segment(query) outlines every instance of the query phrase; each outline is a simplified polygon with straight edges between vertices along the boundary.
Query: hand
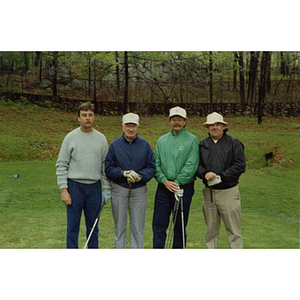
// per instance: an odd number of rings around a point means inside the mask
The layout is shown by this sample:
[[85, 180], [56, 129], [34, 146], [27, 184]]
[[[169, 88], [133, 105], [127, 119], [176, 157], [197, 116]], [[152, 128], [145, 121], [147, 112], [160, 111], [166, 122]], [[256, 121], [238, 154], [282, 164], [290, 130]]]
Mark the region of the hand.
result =
[[130, 170], [129, 172], [128, 170], [123, 172], [123, 176], [127, 178], [127, 182], [130, 183], [130, 182], [134, 183], [135, 181], [132, 174], [131, 173], [132, 171]]
[[109, 188], [105, 188], [102, 194], [102, 201], [103, 205], [106, 205], [109, 201], [111, 198], [111, 190]]
[[214, 179], [207, 182], [209, 187], [210, 186], [216, 185], [222, 182], [221, 178], [218, 174]]
[[124, 171], [123, 174], [124, 177], [127, 177], [127, 180], [128, 184], [131, 183], [139, 182], [141, 179], [141, 178], [135, 171], [131, 170], [129, 171]]
[[216, 178], [217, 174], [216, 174], [213, 172], [207, 172], [205, 175], [205, 179], [208, 181], [210, 181]]
[[183, 189], [180, 189], [174, 192], [175, 198], [178, 202], [180, 198], [183, 197], [184, 191]]
[[68, 194], [68, 190], [69, 189], [65, 188], [61, 190], [61, 196], [62, 202], [66, 205], [71, 205], [72, 203], [71, 197], [69, 193]]
[[130, 171], [133, 178], [135, 182], [139, 182], [141, 180], [141, 176], [140, 178], [139, 174], [132, 170], [133, 171]]
[[180, 187], [175, 182], [168, 180], [167, 179], [164, 183], [165, 187], [170, 191], [173, 193], [180, 189]]

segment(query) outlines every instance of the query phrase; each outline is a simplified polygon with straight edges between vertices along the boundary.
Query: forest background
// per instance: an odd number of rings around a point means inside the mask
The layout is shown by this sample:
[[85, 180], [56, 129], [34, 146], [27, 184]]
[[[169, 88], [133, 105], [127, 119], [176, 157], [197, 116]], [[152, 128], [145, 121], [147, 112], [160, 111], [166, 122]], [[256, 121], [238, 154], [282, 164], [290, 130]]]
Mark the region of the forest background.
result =
[[[90, 51], [5, 51], [0, 53], [0, 91], [8, 93], [20, 93], [19, 101], [26, 102], [26, 94], [44, 95], [52, 96], [52, 101], [64, 99], [71, 99], [92, 100], [96, 105], [96, 111], [99, 111], [99, 102], [111, 102], [122, 103], [121, 109], [124, 114], [128, 111], [128, 103], [135, 102], [141, 105], [148, 103], [159, 103], [166, 108], [166, 113], [172, 102], [183, 106], [187, 103], [209, 103], [211, 112], [215, 103], [240, 103], [246, 107], [258, 103], [258, 118], [262, 121], [264, 103], [298, 103], [300, 99], [300, 52], [294, 51]], [[122, 112], [111, 111], [111, 115]]]

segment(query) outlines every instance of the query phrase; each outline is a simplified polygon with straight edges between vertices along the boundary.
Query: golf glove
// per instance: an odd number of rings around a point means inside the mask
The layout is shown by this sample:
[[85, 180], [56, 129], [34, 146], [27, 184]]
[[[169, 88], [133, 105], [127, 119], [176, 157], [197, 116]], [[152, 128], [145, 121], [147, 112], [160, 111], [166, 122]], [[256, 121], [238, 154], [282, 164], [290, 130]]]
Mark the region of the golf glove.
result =
[[131, 170], [129, 171], [124, 171], [123, 174], [124, 177], [127, 177], [127, 180], [128, 184], [131, 183], [139, 182], [141, 179], [141, 178], [135, 171]]
[[127, 182], [129, 178], [130, 182], [132, 180], [133, 181], [134, 180], [132, 175], [131, 172], [132, 171], [127, 171], [129, 170], [123, 172], [123, 176], [127, 178]]
[[178, 202], [179, 200], [179, 198], [183, 197], [184, 191], [183, 189], [180, 189], [174, 192], [175, 198]]
[[130, 171], [133, 178], [135, 182], [139, 182], [141, 179], [141, 178], [136, 172], [132, 170], [133, 171]]
[[105, 206], [109, 201], [111, 198], [111, 190], [109, 188], [105, 188], [102, 194], [102, 201]]
[[222, 182], [221, 178], [218, 174], [216, 177], [216, 178], [207, 182], [208, 186], [212, 186], [218, 184]]

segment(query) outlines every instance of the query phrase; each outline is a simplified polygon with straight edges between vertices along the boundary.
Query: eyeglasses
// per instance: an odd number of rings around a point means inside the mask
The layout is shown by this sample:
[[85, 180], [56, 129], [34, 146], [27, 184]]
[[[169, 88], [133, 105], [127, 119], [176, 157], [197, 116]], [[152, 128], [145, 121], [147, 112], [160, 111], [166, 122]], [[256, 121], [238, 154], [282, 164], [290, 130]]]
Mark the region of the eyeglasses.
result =
[[123, 124], [124, 128], [129, 129], [133, 128], [131, 129], [137, 129], [138, 127], [138, 125], [136, 124], [124, 124], [124, 126]]

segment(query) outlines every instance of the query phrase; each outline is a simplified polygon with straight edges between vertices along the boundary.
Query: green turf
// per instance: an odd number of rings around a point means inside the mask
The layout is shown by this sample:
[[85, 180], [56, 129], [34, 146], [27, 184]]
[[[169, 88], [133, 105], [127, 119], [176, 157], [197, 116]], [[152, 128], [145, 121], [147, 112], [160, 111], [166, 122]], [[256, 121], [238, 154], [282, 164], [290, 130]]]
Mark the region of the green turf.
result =
[[[60, 198], [60, 192], [56, 183], [55, 164], [60, 145], [65, 134], [77, 126], [76, 115], [34, 107], [18, 107], [0, 104], [0, 131], [2, 135], [0, 147], [0, 249], [50, 249], [65, 248], [66, 238], [66, 209]], [[255, 117], [231, 117], [226, 119], [230, 126], [229, 134], [236, 136], [244, 143], [247, 162], [247, 172], [241, 175], [239, 187], [242, 200], [242, 228], [245, 249], [299, 249], [299, 138], [300, 118], [264, 118], [264, 124], [258, 125]], [[198, 179], [195, 183], [195, 194], [192, 202], [187, 230], [187, 248], [205, 249], [205, 224], [201, 206], [203, 198], [202, 193], [203, 183]], [[166, 117], [160, 116], [146, 117], [142, 116], [138, 135], [147, 139], [154, 149], [158, 137], [170, 130]], [[99, 244], [101, 248], [114, 249], [114, 227], [110, 202], [104, 207], [100, 220]], [[153, 178], [148, 184], [148, 198], [144, 236], [144, 248], [152, 249], [152, 223], [154, 200], [157, 183]], [[105, 134], [109, 143], [121, 135], [120, 117], [110, 117], [96, 116], [95, 127]], [[196, 135], [199, 140], [207, 135], [202, 125], [204, 118], [193, 117], [188, 119], [187, 129]], [[228, 248], [226, 233], [223, 223], [221, 223], [219, 247], [224, 249]], [[85, 232], [84, 217], [82, 217], [81, 228], [79, 236], [79, 247], [83, 249], [85, 242]], [[263, 154], [269, 150], [274, 152], [274, 158], [267, 163]], [[20, 174], [19, 178], [14, 178], [14, 174]]]
[[[0, 200], [0, 248], [65, 248], [66, 220], [65, 206], [60, 200], [60, 193], [56, 184], [55, 164], [52, 160], [42, 162], [15, 162], [1, 163], [0, 179], [2, 184]], [[242, 228], [244, 240], [244, 248], [265, 248], [290, 249], [299, 247], [299, 219], [298, 180], [290, 176], [281, 177], [252, 172], [248, 172], [242, 175], [240, 182], [240, 190], [242, 197]], [[205, 232], [205, 224], [201, 208], [203, 184], [198, 179], [195, 184], [195, 193], [191, 207], [188, 228], [187, 248], [205, 248], [204, 236]], [[114, 236], [113, 221], [110, 202], [104, 207], [100, 220], [100, 229], [99, 240], [101, 248], [114, 248]], [[153, 213], [156, 180], [151, 180], [148, 185], [148, 199], [144, 243], [144, 248], [152, 248], [152, 230], [151, 225]], [[223, 223], [220, 232], [220, 248], [227, 248], [227, 239]], [[83, 216], [79, 240], [80, 247], [84, 247], [85, 239], [85, 229]], [[20, 174], [19, 178], [15, 179], [13, 174]], [[289, 186], [288, 190], [283, 187]]]

